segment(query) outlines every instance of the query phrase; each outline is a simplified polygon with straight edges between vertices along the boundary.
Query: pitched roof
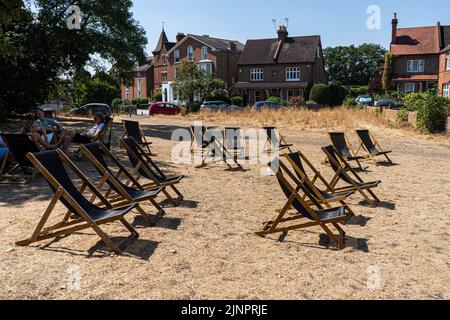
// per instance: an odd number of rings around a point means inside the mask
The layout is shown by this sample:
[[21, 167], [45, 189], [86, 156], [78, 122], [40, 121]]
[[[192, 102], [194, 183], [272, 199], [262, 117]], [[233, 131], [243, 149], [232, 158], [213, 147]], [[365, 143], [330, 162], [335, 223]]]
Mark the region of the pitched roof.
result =
[[160, 35], [160, 37], [157, 43], [156, 48], [152, 51], [155, 52], [160, 52], [164, 49], [163, 48], [165, 44], [167, 50], [170, 50], [175, 44], [176, 43], [169, 42], [166, 34], [164, 30], [165, 29], [163, 29]]
[[447, 52], [450, 48], [450, 26], [442, 26], [443, 42], [443, 47], [445, 47], [444, 51], [445, 49]]
[[181, 41], [177, 43], [169, 50], [168, 55], [183, 43], [190, 38], [195, 40], [209, 47], [218, 51], [233, 51], [231, 47], [231, 43], [235, 43], [237, 51], [242, 51], [244, 48], [244, 44], [240, 43], [239, 41], [223, 39], [206, 36], [202, 36], [190, 34], [187, 34]]
[[277, 63], [303, 63], [314, 62], [316, 53], [320, 43], [320, 36], [312, 36], [290, 37], [289, 36], [279, 49], [279, 40], [276, 38], [270, 39], [248, 40], [242, 53], [239, 62], [240, 65], [269, 64], [274, 64], [275, 62], [274, 58], [278, 56]]
[[391, 52], [396, 55], [405, 55], [428, 54], [435, 54], [440, 51], [439, 44], [438, 33], [438, 29], [436, 25], [431, 27], [401, 28], [397, 29], [397, 34], [395, 44], [391, 44]]

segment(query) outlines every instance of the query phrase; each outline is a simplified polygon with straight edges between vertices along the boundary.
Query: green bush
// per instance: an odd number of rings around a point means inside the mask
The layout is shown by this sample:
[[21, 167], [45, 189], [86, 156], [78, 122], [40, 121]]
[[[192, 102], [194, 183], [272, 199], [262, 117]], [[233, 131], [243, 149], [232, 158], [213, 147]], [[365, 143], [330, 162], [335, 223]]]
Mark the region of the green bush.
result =
[[266, 99], [268, 100], [265, 101], [279, 104], [281, 104], [282, 101], [281, 100], [279, 97], [272, 96]]
[[331, 96], [330, 91], [328, 86], [324, 84], [317, 84], [312, 87], [310, 94], [310, 100], [311, 100], [319, 104], [325, 105], [329, 105], [331, 101]]
[[152, 100], [157, 102], [161, 102], [163, 99], [163, 97], [162, 92], [157, 92], [153, 95], [153, 99]]
[[342, 104], [345, 99], [347, 95], [347, 90], [345, 87], [335, 84], [331, 84], [328, 88], [330, 95], [330, 99], [329, 104], [333, 106], [337, 106], [342, 105]]
[[232, 104], [238, 106], [242, 106], [243, 104], [243, 98], [239, 96], [236, 96], [232, 97]]
[[343, 101], [342, 105], [345, 106], [349, 107], [353, 107], [357, 106], [356, 98], [352, 97], [348, 97]]
[[397, 122], [402, 123], [408, 122], [408, 113], [409, 113], [407, 109], [405, 108], [401, 108], [397, 113]]
[[361, 95], [367, 95], [369, 91], [369, 87], [367, 86], [347, 86], [348, 96], [354, 97], [355, 98]]
[[113, 100], [111, 104], [112, 104], [112, 107], [116, 107], [123, 104], [123, 100], [119, 98], [117, 98]]

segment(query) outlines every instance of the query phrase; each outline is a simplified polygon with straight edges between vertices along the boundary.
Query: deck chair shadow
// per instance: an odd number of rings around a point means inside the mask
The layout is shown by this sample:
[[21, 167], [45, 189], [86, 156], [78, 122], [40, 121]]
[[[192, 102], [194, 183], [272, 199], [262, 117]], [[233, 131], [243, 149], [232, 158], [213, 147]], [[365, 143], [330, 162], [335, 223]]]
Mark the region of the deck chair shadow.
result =
[[[299, 152], [283, 155], [288, 161], [293, 169], [296, 176], [281, 162], [280, 163], [286, 173], [290, 176], [291, 180], [296, 181], [304, 185], [310, 195], [314, 197], [317, 202], [329, 208], [332, 208], [334, 203], [339, 203], [346, 208], [346, 210], [349, 214], [349, 219], [355, 215], [353, 211], [346, 202], [347, 198], [353, 195], [355, 191], [351, 191], [340, 193], [333, 193], [329, 191], [331, 187], [321, 174], [306, 157], [303, 153]], [[303, 162], [310, 168], [314, 175], [311, 180], [306, 170]], [[317, 182], [321, 182], [327, 188], [327, 192], [317, 186]], [[313, 205], [314, 203], [306, 201], [308, 205]]]
[[264, 127], [263, 129], [265, 130], [267, 137], [264, 150], [267, 152], [273, 149], [274, 148], [278, 149], [279, 152], [282, 152], [286, 150], [290, 153], [294, 152], [290, 149], [293, 147], [293, 144], [288, 144], [284, 136], [282, 136], [278, 129], [275, 127]]
[[[377, 181], [366, 183], [356, 172], [338, 153], [332, 145], [322, 148], [323, 151], [327, 157], [330, 164], [335, 174], [334, 178], [329, 183], [332, 192], [356, 192], [360, 193], [369, 205], [376, 207], [380, 201], [373, 191], [372, 189], [377, 188], [382, 181]], [[340, 181], [342, 181], [347, 184], [347, 186], [338, 188], [337, 186]], [[368, 193], [372, 198], [372, 199], [366, 194]]]
[[[24, 184], [28, 183], [38, 175], [38, 171], [34, 167], [32, 163], [28, 160], [27, 155], [29, 153], [37, 153], [41, 151], [36, 144], [29, 138], [27, 134], [8, 134], [4, 133], [2, 136], [3, 140], [8, 147], [10, 154], [3, 159], [0, 169], [0, 181], [4, 181], [10, 183], [20, 183]], [[10, 164], [9, 159], [12, 154], [14, 162]]]
[[148, 153], [149, 156], [153, 155], [151, 151], [150, 147], [153, 143], [148, 141], [141, 126], [139, 122], [135, 121], [126, 120], [122, 120], [123, 126], [124, 124], [125, 134], [122, 138], [132, 138], [138, 143], [140, 147], [145, 148], [147, 149]]
[[360, 156], [356, 156], [356, 153], [353, 148], [352, 145], [347, 136], [344, 132], [329, 132], [328, 137], [330, 142], [335, 148], [339, 152], [340, 156], [348, 162], [356, 162], [361, 171], [363, 168], [360, 161], [365, 160], [365, 157]]
[[375, 159], [380, 156], [384, 156], [387, 160], [387, 163], [393, 165], [392, 160], [387, 156], [393, 152], [391, 151], [384, 151], [378, 142], [373, 135], [369, 130], [358, 130], [356, 131], [359, 141], [360, 141], [360, 145], [357, 151], [358, 154], [363, 149], [366, 153], [364, 156], [364, 158], [372, 160], [374, 164], [378, 166], [380, 163]]
[[[141, 185], [144, 190], [151, 190], [157, 188], [162, 187], [162, 191], [173, 205], [177, 206], [184, 198], [183, 194], [178, 190], [177, 186], [185, 176], [166, 176], [156, 163], [152, 159], [138, 144], [133, 138], [125, 138], [121, 140], [121, 144], [125, 147], [128, 158], [130, 163], [134, 169], [132, 174], [136, 177], [135, 180], [139, 182], [142, 177], [149, 180], [152, 182]], [[175, 192], [178, 197], [175, 200], [166, 189], [170, 188]], [[128, 180], [128, 185], [132, 184], [132, 180]]]
[[[263, 237], [271, 234], [282, 233], [280, 239], [284, 239], [290, 231], [319, 226], [323, 229], [338, 249], [344, 249], [345, 245], [345, 233], [339, 224], [344, 223], [347, 219], [346, 207], [324, 208], [315, 201], [315, 197], [310, 194], [303, 184], [299, 181], [293, 182], [297, 185], [295, 187], [284, 175], [284, 167], [280, 166], [276, 174], [277, 179], [280, 186], [288, 201], [275, 219], [265, 223], [263, 231], [257, 232], [256, 234]], [[305, 198], [308, 198], [314, 204], [317, 209], [313, 209], [313, 207], [306, 202]], [[329, 227], [329, 225], [333, 226], [338, 231], [339, 235], [334, 234]], [[295, 211], [295, 215], [287, 215], [292, 207]], [[303, 190], [304, 196], [299, 193]], [[296, 223], [303, 219], [302, 223]]]
[[[161, 187], [151, 190], [145, 190], [142, 186], [133, 176], [108, 149], [107, 147], [100, 142], [80, 146], [86, 158], [93, 164], [100, 176], [99, 185], [96, 187], [100, 190], [107, 185], [108, 189], [105, 196], [114, 206], [121, 206], [132, 203], [136, 203], [136, 208], [147, 222], [151, 221], [150, 216], [141, 208], [140, 203], [149, 201], [158, 211], [155, 218], [158, 219], [164, 216], [165, 212], [155, 200], [162, 190]], [[114, 173], [105, 159], [104, 155], [110, 159], [119, 170], [117, 173]], [[125, 184], [119, 179], [122, 175], [132, 182], [131, 186]], [[95, 202], [95, 195], [90, 201]]]
[[[33, 154], [29, 153], [27, 157], [29, 160], [44, 177], [53, 191], [54, 195], [48, 207], [39, 222], [31, 238], [15, 243], [19, 246], [28, 246], [34, 243], [56, 238], [67, 236], [79, 231], [92, 228], [95, 232], [105, 243], [110, 250], [118, 254], [122, 253], [121, 245], [116, 245], [100, 227], [105, 224], [118, 221], [131, 233], [131, 238], [137, 238], [139, 235], [136, 231], [125, 219], [125, 215], [136, 208], [136, 204], [128, 204], [120, 208], [114, 208], [111, 204], [92, 183], [61, 150], [57, 150]], [[61, 202], [68, 210], [61, 222], [46, 228], [45, 227], [55, 207], [58, 202]], [[82, 194], [88, 189], [100, 199], [104, 206], [103, 208], [93, 204]], [[75, 186], [69, 176], [65, 168], [64, 164], [68, 166], [82, 181], [83, 183], [80, 189]]]
[[[112, 132], [112, 130], [113, 118], [109, 117], [105, 117], [104, 122], [103, 120], [104, 126], [104, 127], [101, 131], [98, 137], [93, 141], [91, 142], [95, 142], [99, 141], [101, 142], [109, 149], [111, 148]], [[81, 159], [82, 159], [83, 155], [84, 155], [81, 146], [81, 144], [76, 151], [75, 154], [76, 158]], [[108, 136], [108, 132], [109, 130], [109, 134]]]

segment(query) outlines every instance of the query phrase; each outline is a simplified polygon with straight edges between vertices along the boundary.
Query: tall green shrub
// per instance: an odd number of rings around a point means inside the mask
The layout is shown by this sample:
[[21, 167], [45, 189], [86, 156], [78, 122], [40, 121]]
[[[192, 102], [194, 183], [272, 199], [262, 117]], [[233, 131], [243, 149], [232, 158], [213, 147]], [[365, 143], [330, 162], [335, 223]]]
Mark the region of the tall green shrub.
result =
[[330, 103], [330, 91], [327, 85], [323, 84], [317, 84], [312, 87], [310, 94], [310, 98], [309, 99], [319, 104], [325, 105], [329, 105]]
[[232, 97], [232, 104], [236, 106], [242, 106], [243, 104], [243, 98], [239, 96], [236, 96]]

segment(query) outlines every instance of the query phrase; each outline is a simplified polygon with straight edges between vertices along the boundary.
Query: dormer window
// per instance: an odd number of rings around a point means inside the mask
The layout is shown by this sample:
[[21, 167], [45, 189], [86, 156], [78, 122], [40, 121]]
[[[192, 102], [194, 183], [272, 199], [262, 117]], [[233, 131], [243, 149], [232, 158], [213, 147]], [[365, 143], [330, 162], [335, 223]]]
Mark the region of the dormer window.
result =
[[202, 60], [207, 60], [208, 58], [208, 47], [204, 46], [203, 48], [202, 46]]
[[450, 50], [448, 53], [447, 51], [446, 58], [446, 70], [450, 70]]
[[424, 72], [425, 66], [425, 60], [421, 59], [419, 60], [408, 60], [407, 65], [407, 72], [410, 73], [420, 73]]
[[187, 49], [187, 53], [188, 61], [191, 62], [194, 60], [194, 51], [192, 46], [189, 46]]
[[180, 51], [178, 50], [177, 49], [174, 53], [174, 64], [178, 64], [180, 61]]

